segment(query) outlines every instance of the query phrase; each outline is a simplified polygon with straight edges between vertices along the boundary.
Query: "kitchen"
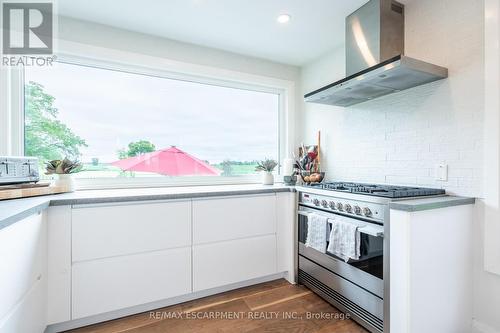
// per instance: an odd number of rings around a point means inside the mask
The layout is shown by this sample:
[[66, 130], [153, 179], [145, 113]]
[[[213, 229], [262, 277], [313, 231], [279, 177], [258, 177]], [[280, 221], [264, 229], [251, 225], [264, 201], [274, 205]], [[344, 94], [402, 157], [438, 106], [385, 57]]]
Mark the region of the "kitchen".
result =
[[[57, 67], [1, 68], [0, 156], [36, 156], [45, 143], [30, 122], [23, 125], [19, 111], [37, 101], [36, 96], [53, 95], [62, 121], [90, 147], [79, 146], [85, 170], [73, 175], [74, 192], [0, 201], [1, 294], [0, 332], [58, 332], [80, 328], [80, 332], [129, 331], [284, 331], [298, 326], [305, 331], [358, 332], [499, 332], [500, 274], [498, 235], [499, 140], [498, 99], [498, 1], [403, 0], [403, 56], [448, 70], [437, 80], [385, 95], [377, 91], [373, 99], [350, 105], [326, 105], [309, 100], [311, 93], [363, 69], [349, 71], [349, 15], [365, 5], [371, 18], [385, 18], [372, 7], [378, 1], [319, 1], [311, 6], [296, 1], [241, 3], [194, 1], [159, 5], [153, 1], [139, 9], [129, 2], [104, 1], [99, 6], [77, 1], [56, 3], [54, 51]], [[334, 224], [355, 220], [364, 255], [374, 252], [373, 257], [361, 261], [330, 259], [308, 243], [307, 219], [314, 214], [326, 217], [327, 232], [319, 241], [322, 247], [329, 245]], [[317, 164], [326, 179], [314, 184], [285, 184], [289, 161], [303, 144], [316, 145], [321, 159]], [[159, 160], [182, 156], [182, 167], [219, 175], [208, 177], [145, 177], [139, 167], [129, 169], [127, 159], [140, 159], [142, 168], [149, 153]], [[172, 91], [181, 96], [195, 88], [199, 98], [184, 98], [187, 108], [180, 117], [158, 118], [131, 106], [165, 104], [173, 110], [182, 106], [162, 97]], [[246, 161], [270, 157], [277, 161], [273, 186], [265, 184]], [[185, 318], [189, 314], [212, 311], [220, 314], [243, 311], [245, 319]], [[198, 148], [204, 140], [213, 147], [245, 147], [231, 152], [232, 156], [213, 157]], [[118, 142], [119, 127], [135, 122], [139, 125], [126, 127], [130, 134], [148, 126], [148, 136], [125, 136]], [[374, 266], [375, 276], [358, 267], [375, 260], [383, 260]], [[214, 105], [212, 118], [191, 110]], [[44, 86], [31, 85], [26, 96], [14, 88], [33, 81]], [[237, 99], [242, 116], [228, 108], [231, 98]], [[88, 102], [107, 103], [106, 113]], [[181, 318], [163, 318], [176, 311], [182, 312]], [[357, 84], [371, 75], [341, 83]], [[182, 118], [201, 125], [192, 130]], [[113, 101], [99, 91], [117, 93]], [[365, 31], [365, 46], [375, 39]], [[404, 60], [384, 67], [405, 67]], [[211, 132], [227, 135], [218, 142]], [[110, 118], [114, 109], [122, 110], [118, 117]], [[150, 149], [134, 157], [134, 149]], [[385, 46], [382, 32], [378, 42], [381, 49]], [[211, 88], [193, 87], [197, 81]], [[265, 318], [278, 311], [280, 318]], [[264, 318], [249, 317], [263, 311]], [[221, 96], [213, 103], [207, 96]], [[334, 318], [313, 317], [322, 313]], [[374, 66], [390, 57], [375, 60]], [[161, 12], [178, 12], [164, 17]], [[235, 98], [234, 87], [242, 91]], [[159, 312], [160, 320], [149, 315]], [[106, 160], [106, 168], [96, 170]]]

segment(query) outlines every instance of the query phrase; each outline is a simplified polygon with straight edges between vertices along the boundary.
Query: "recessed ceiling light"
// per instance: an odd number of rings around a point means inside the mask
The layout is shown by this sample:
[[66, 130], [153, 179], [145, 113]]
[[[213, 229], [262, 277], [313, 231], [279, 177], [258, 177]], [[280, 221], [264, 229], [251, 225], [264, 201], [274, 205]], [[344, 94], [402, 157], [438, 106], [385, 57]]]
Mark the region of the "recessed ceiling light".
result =
[[291, 17], [289, 14], [282, 14], [277, 17], [277, 22], [282, 24], [286, 23], [290, 21]]

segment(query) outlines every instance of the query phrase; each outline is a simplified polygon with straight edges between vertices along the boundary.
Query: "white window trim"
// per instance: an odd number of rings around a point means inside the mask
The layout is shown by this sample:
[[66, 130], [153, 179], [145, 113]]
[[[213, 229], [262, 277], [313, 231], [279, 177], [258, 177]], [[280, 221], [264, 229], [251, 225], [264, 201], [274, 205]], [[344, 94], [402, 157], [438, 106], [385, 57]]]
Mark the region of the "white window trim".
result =
[[[294, 141], [295, 83], [291, 81], [213, 67], [182, 62], [135, 53], [86, 45], [67, 41], [59, 40], [57, 43], [60, 51], [56, 55], [58, 61], [69, 63], [167, 78], [204, 83], [250, 90], [276, 93], [280, 95], [279, 126], [279, 163], [284, 158], [292, 154]], [[185, 186], [204, 185], [245, 184], [260, 182], [260, 176], [243, 176], [239, 177], [174, 177], [170, 178], [160, 177], [120, 178], [76, 179], [77, 189], [91, 189], [145, 187]], [[12, 110], [12, 115], [8, 126], [10, 130], [9, 136], [11, 140], [7, 145], [6, 151], [10, 154], [21, 155], [24, 151], [24, 77], [22, 69], [9, 69], [14, 73], [8, 80], [10, 88], [8, 94], [11, 107], [4, 110]], [[281, 179], [279, 169], [276, 173], [278, 183]]]
[[23, 72], [23, 68], [13, 68], [4, 66], [0, 68], [0, 155], [9, 156], [21, 156], [24, 151], [24, 126], [23, 122], [24, 116], [24, 101]]

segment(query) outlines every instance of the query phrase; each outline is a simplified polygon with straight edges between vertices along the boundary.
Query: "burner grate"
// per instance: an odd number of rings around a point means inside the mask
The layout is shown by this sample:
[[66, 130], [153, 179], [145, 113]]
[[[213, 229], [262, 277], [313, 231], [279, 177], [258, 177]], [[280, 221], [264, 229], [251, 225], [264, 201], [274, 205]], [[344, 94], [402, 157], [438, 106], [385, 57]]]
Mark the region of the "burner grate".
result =
[[329, 183], [324, 183], [307, 185], [307, 186], [320, 189], [353, 193], [392, 198], [400, 198], [424, 196], [440, 195], [445, 194], [445, 190], [441, 189], [427, 188], [413, 187], [389, 185], [367, 184], [347, 182], [333, 182]]

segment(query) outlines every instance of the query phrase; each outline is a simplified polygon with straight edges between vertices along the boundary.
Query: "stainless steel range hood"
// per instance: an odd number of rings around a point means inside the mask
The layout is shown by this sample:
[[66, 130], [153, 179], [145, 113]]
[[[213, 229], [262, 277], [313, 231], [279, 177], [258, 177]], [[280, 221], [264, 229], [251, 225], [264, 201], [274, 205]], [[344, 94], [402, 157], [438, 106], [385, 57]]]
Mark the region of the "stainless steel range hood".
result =
[[309, 102], [341, 106], [348, 106], [364, 102], [385, 95], [442, 79], [448, 77], [448, 69], [412, 58], [403, 55], [404, 47], [404, 5], [392, 0], [371, 0], [346, 18], [346, 69], [347, 77], [305, 95], [305, 101]]

